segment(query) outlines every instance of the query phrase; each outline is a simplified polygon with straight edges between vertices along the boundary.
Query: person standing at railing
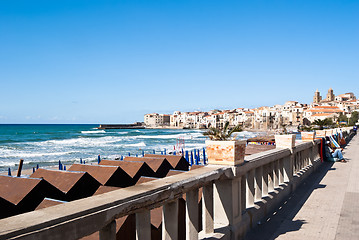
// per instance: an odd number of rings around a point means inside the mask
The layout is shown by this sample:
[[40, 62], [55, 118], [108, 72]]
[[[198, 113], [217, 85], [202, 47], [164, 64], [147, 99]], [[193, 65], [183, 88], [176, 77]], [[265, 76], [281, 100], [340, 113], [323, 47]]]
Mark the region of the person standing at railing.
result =
[[342, 152], [343, 149], [341, 148], [332, 149], [330, 146], [330, 141], [327, 141], [325, 145], [325, 156], [326, 156], [325, 160], [327, 161], [334, 162], [338, 161], [343, 162], [347, 162], [344, 158]]

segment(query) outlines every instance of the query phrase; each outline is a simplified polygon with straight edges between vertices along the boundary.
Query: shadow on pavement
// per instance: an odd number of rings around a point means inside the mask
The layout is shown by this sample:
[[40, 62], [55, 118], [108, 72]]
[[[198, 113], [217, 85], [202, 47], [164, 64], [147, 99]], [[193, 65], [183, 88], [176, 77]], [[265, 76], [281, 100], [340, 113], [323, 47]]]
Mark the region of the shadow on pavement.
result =
[[[293, 219], [299, 211], [303, 205], [312, 193], [314, 190], [324, 188], [327, 186], [320, 183], [321, 181], [327, 173], [329, 171], [333, 171], [337, 169], [332, 167], [334, 163], [332, 162], [323, 162], [318, 168], [318, 169], [309, 176], [307, 178], [296, 190], [287, 200], [283, 202], [281, 206], [273, 212], [267, 216], [263, 222], [259, 222], [256, 227], [255, 227], [246, 234], [245, 240], [270, 240], [275, 239], [279, 236], [288, 232], [298, 231], [306, 221], [304, 220], [297, 220], [293, 221]], [[285, 220], [286, 224], [282, 224]]]

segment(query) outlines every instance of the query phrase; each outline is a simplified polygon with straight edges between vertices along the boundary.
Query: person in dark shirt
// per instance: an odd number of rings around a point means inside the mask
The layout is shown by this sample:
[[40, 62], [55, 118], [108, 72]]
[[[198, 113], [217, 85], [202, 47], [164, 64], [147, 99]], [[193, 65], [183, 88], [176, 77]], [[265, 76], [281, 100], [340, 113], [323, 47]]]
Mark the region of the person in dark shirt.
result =
[[[342, 152], [343, 149], [341, 148], [332, 149], [330, 146], [330, 142], [328, 140], [325, 145], [325, 149], [326, 157], [328, 161], [334, 161], [332, 162], [338, 161], [343, 162], [347, 162], [344, 158]], [[339, 160], [336, 160], [337, 159]]]

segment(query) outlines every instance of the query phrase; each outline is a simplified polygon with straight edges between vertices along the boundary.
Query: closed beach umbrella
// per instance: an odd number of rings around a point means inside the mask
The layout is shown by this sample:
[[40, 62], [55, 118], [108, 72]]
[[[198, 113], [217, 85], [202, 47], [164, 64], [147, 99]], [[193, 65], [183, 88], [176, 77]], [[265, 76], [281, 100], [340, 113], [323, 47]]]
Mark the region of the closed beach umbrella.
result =
[[191, 151], [191, 160], [190, 164], [193, 165], [194, 163], [193, 155], [193, 151]]
[[98, 156], [98, 165], [100, 163], [101, 159], [100, 154]]
[[186, 150], [186, 157], [185, 157], [188, 162], [190, 163], [189, 158], [188, 150]]
[[12, 169], [8, 168], [8, 176], [11, 176], [11, 170]]
[[82, 158], [80, 158], [80, 164], [82, 164]]
[[203, 164], [207, 164], [205, 162], [206, 159], [206, 155], [205, 148], [203, 148]]
[[164, 149], [164, 155], [166, 155], [166, 149]]

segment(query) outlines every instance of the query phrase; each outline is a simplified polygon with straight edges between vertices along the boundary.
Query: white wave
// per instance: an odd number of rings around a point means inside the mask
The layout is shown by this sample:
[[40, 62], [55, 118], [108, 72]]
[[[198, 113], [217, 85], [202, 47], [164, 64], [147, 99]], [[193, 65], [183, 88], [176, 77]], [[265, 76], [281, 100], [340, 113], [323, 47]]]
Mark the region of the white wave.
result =
[[30, 143], [28, 144], [38, 146], [45, 147], [61, 146], [78, 147], [91, 147], [102, 146], [106, 146], [113, 143], [119, 142], [123, 140], [123, 137], [105, 136], [107, 137], [93, 138], [77, 138], [58, 140], [49, 140], [41, 142]]
[[182, 138], [186, 140], [188, 140], [193, 139], [204, 136], [200, 133], [188, 133], [184, 134], [176, 134], [158, 135], [149, 135], [133, 136], [133, 138], [151, 139], [173, 139]]
[[38, 157], [55, 156], [59, 156], [66, 155], [71, 153], [75, 153], [73, 151], [61, 152], [32, 152], [34, 153], [28, 152], [14, 151], [13, 152], [9, 152], [6, 154], [4, 154], [0, 155], [3, 157], [10, 158], [27, 158]]
[[185, 144], [185, 148], [189, 147], [194, 148], [199, 148], [197, 149], [205, 147], [205, 143], [187, 143], [189, 144]]
[[139, 142], [141, 143], [128, 144], [124, 144], [121, 146], [134, 147], [143, 147], [148, 146], [143, 142]]
[[98, 130], [96, 131], [81, 131], [81, 133], [86, 134], [93, 134], [102, 133], [106, 133], [106, 131], [104, 130]]
[[117, 134], [119, 134], [123, 135], [129, 133], [127, 132], [117, 132]]

